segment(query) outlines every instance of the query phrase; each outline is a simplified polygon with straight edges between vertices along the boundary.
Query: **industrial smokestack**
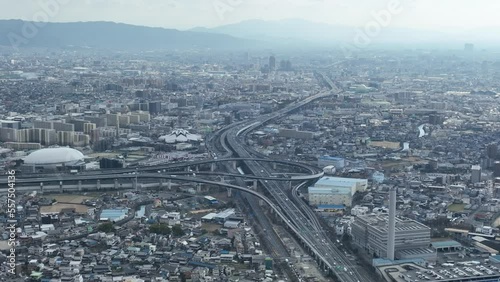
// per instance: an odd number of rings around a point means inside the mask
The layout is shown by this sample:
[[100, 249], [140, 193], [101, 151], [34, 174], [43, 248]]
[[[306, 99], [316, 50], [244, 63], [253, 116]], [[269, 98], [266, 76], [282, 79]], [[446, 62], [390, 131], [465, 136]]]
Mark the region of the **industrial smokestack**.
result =
[[388, 232], [387, 253], [387, 258], [391, 260], [394, 260], [395, 250], [395, 228], [396, 206], [396, 187], [394, 187], [390, 189], [389, 196], [389, 211]]

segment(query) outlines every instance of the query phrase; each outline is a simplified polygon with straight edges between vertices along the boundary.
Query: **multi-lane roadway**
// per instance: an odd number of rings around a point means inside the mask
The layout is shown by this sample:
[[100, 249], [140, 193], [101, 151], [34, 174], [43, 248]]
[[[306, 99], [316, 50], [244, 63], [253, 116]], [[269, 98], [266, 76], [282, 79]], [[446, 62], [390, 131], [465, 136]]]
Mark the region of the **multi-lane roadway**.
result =
[[[153, 179], [165, 179], [210, 184], [244, 191], [261, 199], [269, 205], [283, 221], [290, 231], [295, 234], [316, 258], [325, 270], [330, 271], [341, 281], [351, 282], [372, 281], [371, 277], [365, 270], [361, 269], [351, 262], [342, 251], [338, 249], [332, 240], [323, 229], [319, 220], [314, 212], [298, 195], [298, 189], [323, 175], [321, 171], [308, 165], [286, 161], [261, 159], [262, 155], [247, 147], [244, 138], [247, 133], [273, 120], [281, 118], [293, 111], [314, 101], [339, 93], [332, 81], [322, 74], [320, 74], [329, 86], [330, 91], [320, 93], [290, 105], [285, 108], [257, 119], [233, 124], [219, 131], [207, 140], [211, 149], [219, 154], [216, 158], [209, 160], [173, 163], [165, 165], [127, 169], [112, 170], [76, 175], [60, 175], [37, 177], [21, 177], [16, 182], [20, 184], [61, 181], [62, 182], [129, 178], [133, 177]], [[171, 170], [186, 167], [192, 167], [217, 163], [224, 167], [225, 172], [198, 172], [199, 175], [219, 175], [259, 180], [262, 188], [266, 190], [268, 197], [254, 190], [245, 187], [243, 182], [236, 185], [189, 176], [182, 176], [187, 173], [172, 172]], [[309, 175], [303, 175], [288, 177], [275, 177], [273, 169], [268, 164], [275, 163], [293, 166], [303, 171], [307, 171]], [[243, 176], [239, 175], [235, 169], [235, 161], [244, 167], [247, 174]], [[297, 184], [293, 189], [289, 189], [293, 180]], [[161, 173], [147, 173], [155, 170]], [[7, 188], [0, 187], [0, 193]], [[279, 248], [279, 253], [283, 253], [283, 248]], [[135, 172], [134, 176], [128, 175]], [[21, 186], [18, 190], [25, 188]]]
[[[327, 97], [336, 92], [330, 91], [325, 93], [321, 93], [310, 97], [281, 110], [254, 120], [231, 126], [225, 130], [220, 132], [218, 139], [222, 146], [228, 153], [224, 156], [239, 157], [243, 159], [247, 173], [262, 178], [261, 185], [270, 195], [270, 197], [284, 212], [286, 216], [285, 224], [297, 235], [313, 254], [321, 263], [325, 269], [330, 271], [341, 281], [355, 282], [358, 281], [370, 281], [370, 275], [349, 260], [345, 254], [337, 248], [335, 244], [323, 229], [316, 215], [309, 206], [304, 203], [298, 196], [297, 192], [299, 187], [307, 184], [307, 181], [301, 183], [291, 191], [288, 185], [279, 182], [272, 178], [272, 169], [261, 162], [256, 162], [251, 160], [254, 151], [246, 147], [244, 137], [246, 133], [259, 127], [272, 120], [278, 119], [295, 110], [315, 100]], [[336, 90], [336, 88], [329, 78], [324, 78], [332, 90]]]

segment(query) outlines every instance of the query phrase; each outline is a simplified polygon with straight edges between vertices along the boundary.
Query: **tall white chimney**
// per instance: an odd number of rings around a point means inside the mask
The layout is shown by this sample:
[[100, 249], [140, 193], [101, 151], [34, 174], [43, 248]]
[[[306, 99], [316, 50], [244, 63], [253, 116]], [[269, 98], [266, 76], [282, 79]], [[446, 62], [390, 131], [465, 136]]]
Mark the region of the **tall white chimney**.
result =
[[395, 252], [395, 229], [396, 207], [396, 187], [394, 187], [390, 189], [389, 196], [389, 211], [388, 232], [387, 254], [387, 258], [391, 260], [394, 260]]

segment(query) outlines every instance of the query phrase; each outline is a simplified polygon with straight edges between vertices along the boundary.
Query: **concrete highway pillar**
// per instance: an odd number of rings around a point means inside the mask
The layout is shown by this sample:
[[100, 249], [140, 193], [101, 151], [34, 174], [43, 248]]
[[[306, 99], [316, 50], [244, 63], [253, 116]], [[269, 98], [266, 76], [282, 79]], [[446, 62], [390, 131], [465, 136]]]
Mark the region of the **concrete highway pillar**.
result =
[[277, 164], [275, 163], [272, 164], [273, 170], [276, 170], [277, 168]]
[[237, 162], [235, 161], [233, 161], [232, 164], [233, 169], [237, 169]]
[[114, 188], [116, 191], [119, 187], [118, 179], [114, 179]]
[[256, 180], [253, 180], [253, 189], [256, 190], [258, 189], [258, 180], [254, 179]]
[[199, 167], [197, 164], [195, 167], [195, 171], [198, 172], [199, 172]]
[[210, 167], [210, 171], [213, 172], [215, 171], [215, 163], [211, 163]]
[[136, 178], [134, 178], [133, 181], [133, 189], [136, 189], [137, 191], [138, 187], [138, 182]]
[[219, 182], [225, 183], [225, 180], [224, 176], [221, 176], [221, 181]]
[[162, 179], [160, 179], [159, 188], [162, 189], [163, 188], [164, 180]]
[[[264, 201], [261, 199], [259, 199], [259, 204], [260, 206], [264, 206]], [[271, 211], [273, 211], [272, 209]]]
[[228, 188], [227, 190], [228, 194], [228, 197], [232, 197], [232, 188]]
[[40, 190], [42, 194], [43, 192], [43, 186], [44, 186], [43, 182], [40, 182]]
[[82, 182], [80, 179], [78, 182], [78, 191], [82, 191]]
[[60, 181], [59, 184], [60, 192], [63, 193], [63, 181]]
[[168, 190], [171, 190], [172, 186], [172, 181], [170, 178], [168, 181]]
[[201, 193], [202, 188], [201, 183], [198, 183], [197, 186], [197, 193]]
[[100, 180], [97, 180], [97, 184], [96, 187], [97, 185], [97, 190], [100, 190], [101, 188], [101, 184]]
[[189, 166], [187, 166], [186, 168], [186, 172], [187, 170], [188, 172], [191, 171], [191, 167]]

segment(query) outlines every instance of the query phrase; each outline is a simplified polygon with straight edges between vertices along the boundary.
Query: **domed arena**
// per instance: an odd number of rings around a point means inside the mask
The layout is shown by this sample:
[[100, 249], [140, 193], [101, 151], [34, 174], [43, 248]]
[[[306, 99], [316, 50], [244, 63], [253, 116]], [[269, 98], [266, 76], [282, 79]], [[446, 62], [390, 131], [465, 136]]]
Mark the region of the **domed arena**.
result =
[[85, 168], [84, 155], [79, 151], [71, 148], [63, 147], [59, 147], [57, 148], [48, 148], [35, 151], [31, 153], [23, 159], [24, 164], [23, 165], [22, 170], [26, 172], [43, 172], [52, 171], [81, 170]]

